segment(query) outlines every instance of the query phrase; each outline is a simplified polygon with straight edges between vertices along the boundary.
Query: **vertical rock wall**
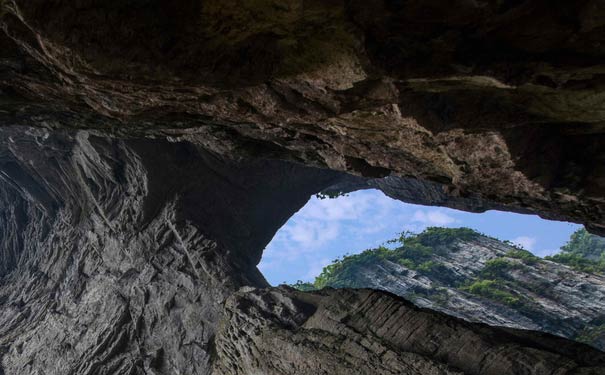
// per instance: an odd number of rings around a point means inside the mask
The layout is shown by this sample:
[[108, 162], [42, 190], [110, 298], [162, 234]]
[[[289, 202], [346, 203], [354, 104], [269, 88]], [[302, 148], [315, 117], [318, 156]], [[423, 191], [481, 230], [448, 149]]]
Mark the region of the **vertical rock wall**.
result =
[[4, 140], [0, 153], [2, 214], [0, 218], [2, 250], [0, 254], [0, 346], [2, 350], [2, 367], [7, 374], [107, 374], [158, 373], [206, 374], [209, 370], [212, 344], [223, 301], [242, 285], [267, 286], [256, 267], [263, 248], [278, 228], [315, 192], [335, 179], [335, 173], [270, 161], [230, 162], [189, 144], [176, 144], [161, 140], [121, 140], [97, 137], [85, 132], [50, 132], [34, 129], [13, 128], [1, 130]]

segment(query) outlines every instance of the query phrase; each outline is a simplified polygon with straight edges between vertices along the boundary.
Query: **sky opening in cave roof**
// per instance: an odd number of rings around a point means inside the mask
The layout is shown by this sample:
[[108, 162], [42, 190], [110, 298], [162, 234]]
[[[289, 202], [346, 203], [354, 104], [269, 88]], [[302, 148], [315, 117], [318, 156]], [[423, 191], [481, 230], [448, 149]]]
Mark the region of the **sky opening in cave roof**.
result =
[[488, 211], [480, 214], [439, 207], [431, 207], [404, 203], [390, 198], [376, 190], [365, 190], [351, 193], [346, 196], [330, 199], [320, 199], [315, 196], [279, 230], [265, 250], [259, 267], [270, 284], [293, 283], [299, 280], [306, 281], [313, 281], [323, 268], [337, 258], [347, 254], [355, 254], [367, 249], [376, 247], [393, 238], [403, 231], [420, 232], [430, 226], [447, 227], [468, 227], [501, 240], [509, 240], [541, 257], [554, 254], [569, 240], [571, 234], [582, 226], [572, 223], [546, 220], [534, 215], [526, 215], [496, 211]]

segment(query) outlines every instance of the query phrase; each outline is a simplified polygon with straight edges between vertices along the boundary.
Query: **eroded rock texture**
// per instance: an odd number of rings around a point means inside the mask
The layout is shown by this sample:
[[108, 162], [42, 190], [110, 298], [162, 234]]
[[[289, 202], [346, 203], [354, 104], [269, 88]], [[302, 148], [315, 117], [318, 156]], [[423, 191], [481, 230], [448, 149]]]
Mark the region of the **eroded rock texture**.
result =
[[2, 129], [3, 142], [0, 156], [2, 171], [2, 194], [1, 239], [2, 281], [0, 289], [0, 344], [3, 349], [2, 366], [6, 374], [106, 374], [165, 373], [208, 374], [212, 340], [223, 300], [242, 285], [267, 286], [256, 267], [263, 248], [277, 229], [315, 192], [334, 180], [336, 173], [271, 161], [255, 161], [235, 164], [188, 144], [174, 144], [163, 140], [127, 141], [96, 137], [85, 132], [48, 132], [43, 129]]
[[[532, 374], [547, 374], [558, 368], [605, 366], [589, 348], [563, 341], [536, 351], [518, 347], [506, 334], [426, 312], [411, 322], [383, 310], [395, 303], [415, 312], [409, 305], [380, 293], [371, 294], [372, 300], [363, 305], [367, 292], [341, 292], [325, 297], [330, 315], [314, 314], [318, 307], [292, 291], [268, 289], [260, 292], [247, 290], [224, 302], [242, 286], [268, 287], [256, 267], [264, 247], [275, 231], [315, 192], [344, 184], [374, 183], [331, 171], [311, 168], [286, 162], [266, 160], [230, 161], [189, 143], [172, 143], [165, 140], [111, 139], [86, 132], [53, 131], [20, 127], [3, 129], [2, 164], [2, 276], [0, 288], [0, 340], [3, 372], [10, 374], [164, 374], [253, 373], [346, 373], [355, 367], [364, 373], [485, 373], [483, 367], [514, 374], [518, 365], [527, 361]], [[480, 349], [500, 353], [502, 347], [515, 347], [486, 361], [476, 356], [467, 359], [477, 367], [467, 368], [445, 357], [461, 343], [476, 344], [472, 335], [430, 344], [442, 348], [438, 357], [422, 349], [428, 335], [447, 335], [431, 319], [482, 331], [473, 335], [497, 337], [497, 344], [483, 342]], [[384, 319], [390, 316], [400, 336], [392, 339], [384, 335]], [[359, 324], [368, 319], [376, 327], [365, 330], [347, 324]], [[583, 360], [579, 353], [586, 351], [595, 357], [593, 362]], [[363, 306], [358, 323], [348, 318]], [[274, 341], [255, 344], [258, 334]], [[409, 187], [406, 180], [399, 181], [403, 192]], [[258, 331], [266, 325], [276, 326], [269, 331]], [[418, 199], [428, 199], [419, 191]]]
[[369, 290], [326, 289], [318, 292], [299, 292], [287, 287], [260, 290], [245, 289], [229, 298], [225, 306], [225, 317], [216, 340], [217, 353], [220, 359], [215, 366], [219, 374], [424, 374], [479, 374], [483, 375], [516, 374], [601, 374], [605, 363], [605, 353], [582, 347], [560, 338], [526, 331], [491, 328], [485, 325], [473, 324], [431, 311], [419, 309], [409, 302], [387, 293]]
[[[330, 275], [322, 281], [322, 285], [335, 288], [368, 288], [386, 291], [410, 300], [417, 306], [441, 312], [472, 322], [480, 322], [488, 325], [545, 332], [586, 343], [605, 351], [605, 334], [603, 325], [605, 308], [605, 276], [599, 271], [587, 272], [550, 260], [541, 259], [511, 244], [464, 229], [454, 230], [431, 237], [430, 230], [414, 238], [430, 249], [424, 256], [415, 256], [413, 251], [406, 252], [405, 246], [382, 256], [375, 250], [337, 263]], [[605, 244], [605, 239], [595, 236], [594, 240]], [[492, 286], [483, 289], [476, 286], [482, 283]], [[315, 286], [305, 285], [311, 290]], [[470, 286], [475, 285], [474, 293]]]
[[125, 1], [77, 0], [43, 1], [3, 0], [2, 34], [0, 38], [0, 122], [52, 128], [94, 128], [113, 133], [194, 138], [213, 149], [239, 157], [260, 154], [374, 177], [392, 175], [434, 182], [448, 199], [471, 199], [478, 203], [466, 209], [481, 210], [497, 207], [586, 223], [592, 231], [604, 233], [604, 136], [605, 8], [600, 0], [560, 1], [379, 1], [253, 0]]
[[[10, 374], [197, 374], [258, 366], [211, 355], [225, 299], [244, 285], [267, 286], [255, 266], [274, 231], [314, 193], [325, 189], [348, 190], [377, 187], [398, 199], [478, 211], [495, 207], [584, 223], [594, 232], [605, 233], [605, 172], [603, 90], [605, 9], [600, 1], [363, 1], [267, 0], [211, 1], [66, 0], [46, 1], [0, 0], [0, 177], [0, 244], [0, 340], [3, 372]], [[561, 356], [557, 348], [532, 351], [547, 373], [551, 362], [562, 369], [588, 365], [573, 346]], [[453, 361], [432, 359], [419, 368], [405, 367], [407, 372], [446, 371]], [[394, 356], [408, 356], [388, 343]], [[294, 328], [307, 323], [296, 317]], [[369, 364], [383, 366], [373, 356]], [[572, 356], [575, 363], [560, 364]]]

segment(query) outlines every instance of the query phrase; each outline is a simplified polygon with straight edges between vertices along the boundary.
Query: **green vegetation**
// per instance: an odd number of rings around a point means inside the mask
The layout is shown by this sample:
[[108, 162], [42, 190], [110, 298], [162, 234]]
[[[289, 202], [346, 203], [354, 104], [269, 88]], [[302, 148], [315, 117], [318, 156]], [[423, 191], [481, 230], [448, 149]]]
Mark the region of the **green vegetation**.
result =
[[340, 197], [344, 197], [348, 196], [348, 193], [346, 193], [339, 191], [327, 191], [325, 192], [321, 192], [316, 194], [316, 197], [321, 200], [326, 199], [334, 199]]
[[572, 234], [569, 242], [561, 248], [562, 252], [577, 254], [581, 255], [588, 259], [595, 260], [600, 260], [605, 258], [605, 238], [591, 234], [587, 230], [583, 228]]
[[463, 290], [475, 295], [483, 297], [515, 307], [521, 306], [522, 302], [520, 298], [515, 296], [504, 289], [503, 284], [497, 280], [478, 280], [469, 285], [461, 288]]
[[[519, 307], [525, 305], [528, 301], [512, 294], [509, 290], [514, 290], [515, 286], [509, 272], [519, 270], [540, 260], [529, 252], [518, 247], [501, 257], [488, 261], [483, 269], [472, 279], [462, 279], [449, 268], [438, 261], [440, 255], [452, 250], [451, 245], [458, 241], [471, 241], [483, 235], [469, 228], [443, 228], [431, 227], [418, 234], [403, 232], [398, 238], [388, 241], [387, 244], [398, 245], [394, 250], [384, 246], [366, 250], [359, 254], [345, 256], [341, 259], [337, 259], [323, 269], [313, 283], [297, 282], [294, 287], [300, 290], [313, 290], [328, 287], [364, 287], [363, 282], [359, 276], [366, 269], [387, 260], [429, 277], [439, 285], [456, 288], [481, 297], [510, 306]], [[411, 299], [425, 298], [444, 305], [447, 301], [448, 295], [445, 289], [438, 292], [439, 287], [433, 290], [420, 290], [406, 296]]]
[[601, 261], [597, 262], [589, 260], [584, 258], [580, 255], [577, 254], [562, 253], [552, 256], [545, 257], [545, 259], [553, 261], [562, 264], [564, 264], [576, 270], [588, 273], [605, 273], [605, 262]]
[[441, 265], [440, 264], [436, 262], [431, 260], [432, 261], [428, 261], [424, 262], [417, 266], [416, 270], [423, 273], [428, 274], [433, 273], [438, 271]]
[[[431, 288], [414, 285], [412, 290], [408, 290], [404, 297], [412, 301], [427, 300], [436, 306], [451, 310], [450, 298], [458, 291], [471, 294], [483, 302], [489, 301], [514, 309], [525, 316], [540, 320], [544, 313], [542, 307], [534, 301], [532, 296], [557, 300], [560, 296], [550, 281], [532, 277], [534, 272], [545, 266], [542, 259], [517, 245], [504, 241], [510, 247], [503, 249], [508, 251], [500, 256], [486, 261], [483, 268], [470, 267], [460, 272], [446, 262], [448, 253], [458, 250], [459, 242], [471, 241], [488, 237], [467, 228], [436, 228], [432, 227], [418, 234], [404, 232], [397, 238], [386, 242], [391, 248], [384, 246], [367, 250], [359, 254], [346, 256], [341, 259], [337, 259], [323, 270], [313, 283], [298, 282], [293, 286], [300, 290], [313, 290], [325, 287], [367, 287], [371, 285], [364, 278], [364, 272], [370, 268], [383, 267], [395, 277], [402, 276], [408, 271], [386, 266], [385, 262], [396, 263], [431, 279]], [[568, 244], [563, 247], [561, 253], [547, 258], [585, 272], [605, 272], [605, 239], [590, 234], [583, 229], [573, 234]], [[592, 345], [605, 342], [605, 324], [599, 321], [587, 325], [585, 329], [576, 336], [576, 340]], [[567, 277], [564, 272], [560, 277]], [[406, 277], [417, 277], [411, 274]]]
[[585, 343], [591, 345], [593, 345], [600, 340], [605, 339], [605, 324], [594, 326], [588, 326], [574, 338], [577, 341]]
[[589, 233], [583, 228], [573, 233], [569, 242], [561, 248], [561, 253], [552, 256], [544, 257], [548, 260], [567, 265], [576, 270], [591, 273], [605, 273], [605, 239]]
[[[526, 265], [538, 263], [540, 259], [525, 250], [518, 249], [509, 252], [504, 256], [487, 261], [484, 267], [474, 280], [468, 281], [466, 285], [459, 287], [459, 289], [481, 297], [513, 307], [527, 310], [531, 301], [529, 299], [520, 297], [515, 295], [510, 292], [512, 290], [523, 290], [524, 286], [519, 285], [511, 275], [511, 271], [528, 269]], [[521, 262], [513, 260], [518, 258]]]
[[328, 286], [333, 287], [361, 287], [365, 285], [359, 285], [358, 277], [359, 271], [368, 266], [377, 264], [382, 261], [387, 260], [426, 275], [429, 275], [438, 280], [453, 282], [454, 277], [449, 269], [436, 261], [433, 256], [447, 250], [447, 246], [451, 245], [454, 241], [468, 241], [481, 235], [470, 228], [443, 228], [431, 227], [419, 234], [415, 234], [408, 232], [403, 232], [399, 238], [387, 241], [387, 243], [400, 245], [392, 250], [384, 246], [366, 250], [359, 254], [345, 256], [341, 259], [337, 259], [323, 269], [321, 273], [313, 283], [299, 283], [292, 285], [299, 289], [310, 287], [302, 284], [309, 284], [318, 289]]
[[[369, 267], [378, 265], [385, 261], [396, 263], [428, 277], [438, 285], [454, 288], [503, 304], [525, 310], [531, 309], [531, 299], [514, 294], [514, 290], [530, 290], [536, 293], [548, 293], [548, 285], [518, 285], [512, 272], [524, 272], [539, 263], [541, 259], [530, 252], [508, 242], [513, 248], [503, 256], [487, 261], [482, 270], [469, 278], [464, 278], [439, 262], [440, 257], [452, 250], [452, 244], [461, 241], [471, 241], [483, 235], [469, 228], [445, 228], [431, 227], [418, 234], [404, 232], [397, 238], [386, 242], [397, 247], [393, 249], [383, 246], [366, 250], [359, 254], [345, 256], [341, 259], [337, 259], [323, 269], [313, 283], [298, 282], [292, 286], [300, 290], [315, 290], [328, 286], [337, 288], [342, 287], [365, 287], [360, 274]], [[547, 258], [586, 272], [605, 272], [605, 240], [590, 234], [583, 229], [573, 234], [569, 243], [563, 247], [561, 254]], [[408, 298], [426, 298], [438, 303], [447, 301], [447, 293], [439, 293], [435, 289], [428, 291], [421, 290], [410, 294]]]
[[314, 284], [307, 282], [303, 282], [302, 280], [298, 280], [296, 283], [291, 285], [292, 287], [301, 291], [312, 291], [317, 289], [314, 285]]
[[459, 228], [452, 228], [430, 227], [419, 234], [414, 234], [408, 231], [402, 232], [399, 238], [392, 240], [386, 242], [389, 243], [399, 243], [403, 245], [411, 246], [419, 244], [425, 246], [446, 246], [455, 241], [469, 241], [481, 236], [481, 234], [472, 229], [463, 227]]
[[520, 268], [519, 264], [512, 262], [502, 257], [494, 259], [487, 261], [481, 273], [481, 277], [487, 279], [492, 279], [499, 278], [501, 279], [508, 278], [508, 272], [514, 269]]
[[540, 258], [534, 255], [530, 252], [526, 250], [522, 249], [517, 249], [509, 252], [508, 252], [506, 256], [510, 258], [520, 259], [521, 260], [526, 264], [531, 265], [535, 264], [539, 262]]
[[376, 263], [381, 259], [387, 259], [392, 251], [390, 249], [381, 246], [380, 248], [366, 250], [359, 254], [346, 256], [341, 259], [336, 258], [332, 263], [324, 268], [319, 276], [317, 276], [313, 284], [318, 290], [327, 286], [336, 287], [361, 287], [362, 285], [358, 286], [356, 281], [357, 271], [362, 268]]

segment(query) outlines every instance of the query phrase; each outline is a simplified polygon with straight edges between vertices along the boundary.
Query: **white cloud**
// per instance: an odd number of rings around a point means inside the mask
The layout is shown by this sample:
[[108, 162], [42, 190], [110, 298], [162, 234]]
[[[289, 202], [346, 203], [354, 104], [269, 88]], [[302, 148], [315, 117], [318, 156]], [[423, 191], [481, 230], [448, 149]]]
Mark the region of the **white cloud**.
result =
[[336, 239], [338, 237], [340, 230], [340, 226], [338, 223], [330, 222], [324, 222], [317, 220], [298, 220], [284, 229], [287, 239], [296, 243], [297, 246], [301, 252], [307, 252], [324, 245], [329, 241]]
[[541, 257], [550, 256], [551, 256], [560, 252], [560, 250], [556, 249], [557, 250], [547, 249], [544, 249], [540, 250], [532, 251], [534, 255]]
[[440, 211], [436, 210], [427, 211], [417, 210], [412, 217], [412, 221], [422, 223], [428, 225], [442, 226], [454, 223], [458, 220]]
[[259, 270], [263, 273], [275, 269], [278, 264], [274, 261], [270, 261], [266, 259], [268, 258], [263, 258], [261, 262], [258, 265]]
[[325, 258], [319, 260], [313, 261], [310, 262], [308, 271], [305, 276], [304, 280], [312, 281], [320, 274], [324, 267], [330, 264], [332, 260]]
[[534, 246], [536, 242], [536, 238], [525, 236], [520, 236], [510, 241], [518, 245], [529, 251], [533, 250]]
[[361, 218], [372, 208], [372, 197], [364, 194], [354, 194], [349, 196], [332, 199], [321, 199], [313, 198], [299, 213], [301, 218], [325, 221], [331, 221], [354, 220]]
[[369, 235], [378, 233], [383, 231], [388, 227], [383, 223], [378, 223], [374, 222], [372, 223], [367, 223], [359, 228], [358, 230], [357, 237], [362, 237], [366, 235]]
[[314, 197], [293, 217], [280, 229], [266, 249], [259, 268], [271, 278], [289, 278], [296, 275], [304, 280], [311, 280], [342, 251], [356, 252], [380, 244], [390, 237], [382, 238], [381, 233], [393, 237], [402, 230], [411, 230], [417, 233], [430, 225], [441, 226], [457, 222], [453, 217], [447, 215], [445, 210], [435, 209], [425, 210], [421, 209], [412, 215], [416, 207], [408, 209], [401, 203], [375, 191], [359, 191], [344, 197], [320, 200]]

